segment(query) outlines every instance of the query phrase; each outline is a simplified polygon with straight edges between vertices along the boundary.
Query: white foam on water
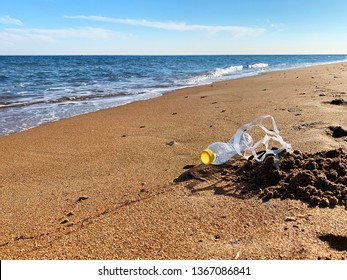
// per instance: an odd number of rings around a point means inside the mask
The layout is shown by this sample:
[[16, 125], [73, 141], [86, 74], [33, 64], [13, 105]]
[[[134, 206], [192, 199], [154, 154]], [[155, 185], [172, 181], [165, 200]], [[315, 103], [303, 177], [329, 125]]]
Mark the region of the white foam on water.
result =
[[61, 119], [68, 118], [75, 116], [110, 108], [121, 106], [136, 101], [141, 101], [161, 96], [164, 93], [155, 90], [142, 93], [114, 96], [108, 98], [102, 97], [88, 100], [67, 102], [47, 103], [34, 104], [30, 106], [26, 106], [15, 108], [8, 108], [13, 112], [6, 117], [4, 111], [0, 111], [0, 135], [7, 135], [14, 132], [28, 130], [45, 123], [57, 121]]
[[220, 77], [225, 76], [238, 71], [242, 71], [243, 70], [243, 66], [242, 65], [238, 65], [236, 66], [231, 66], [223, 68], [218, 68], [214, 70], [208, 72], [204, 74], [198, 75], [188, 79], [184, 80], [187, 84], [195, 84], [203, 82], [210, 80], [213, 81], [219, 78]]
[[266, 68], [270, 65], [266, 63], [255, 63], [257, 64], [252, 64], [248, 65], [248, 68], [252, 69], [253, 68]]

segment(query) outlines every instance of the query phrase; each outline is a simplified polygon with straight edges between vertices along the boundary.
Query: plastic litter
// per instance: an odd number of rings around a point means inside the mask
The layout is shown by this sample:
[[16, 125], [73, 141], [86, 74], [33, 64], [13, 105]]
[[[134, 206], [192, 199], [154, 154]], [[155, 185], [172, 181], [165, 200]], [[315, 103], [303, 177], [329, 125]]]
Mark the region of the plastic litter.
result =
[[[279, 153], [285, 150], [288, 152], [292, 152], [292, 148], [290, 144], [284, 141], [280, 135], [274, 119], [271, 115], [267, 115], [263, 116], [260, 116], [251, 122], [241, 126], [231, 138], [228, 142], [216, 142], [211, 144], [204, 150], [200, 154], [201, 163], [208, 164], [219, 165], [224, 163], [237, 154], [248, 160], [252, 156], [257, 162], [263, 162], [267, 155], [273, 155], [275, 159], [274, 163], [277, 169], [279, 167], [278, 158]], [[250, 133], [252, 128], [258, 127], [264, 131], [265, 135], [258, 141], [254, 143], [254, 140]], [[272, 127], [270, 128], [265, 127], [263, 123], [265, 119], [270, 119]], [[280, 146], [281, 147], [276, 149], [269, 144], [270, 141]], [[259, 147], [265, 147], [265, 150], [261, 153], [257, 153]]]
[[[224, 163], [237, 154], [237, 153], [233, 145], [233, 138], [232, 138], [227, 142], [216, 142], [209, 145], [205, 150], [201, 152], [200, 156], [201, 160], [204, 164], [208, 164], [219, 165]], [[240, 140], [239, 146], [242, 151], [246, 148], [252, 146], [253, 141], [252, 137], [248, 134], [246, 133], [245, 132]]]

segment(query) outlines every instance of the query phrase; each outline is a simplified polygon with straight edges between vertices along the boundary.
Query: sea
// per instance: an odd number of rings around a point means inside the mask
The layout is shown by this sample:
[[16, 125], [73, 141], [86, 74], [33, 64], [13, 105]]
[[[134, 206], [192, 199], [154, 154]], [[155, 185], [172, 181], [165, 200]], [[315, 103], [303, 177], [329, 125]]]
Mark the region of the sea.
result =
[[133, 102], [157, 97], [178, 89], [220, 81], [252, 76], [271, 71], [298, 68], [347, 60], [347, 55], [198, 55], [194, 56], [0, 56], [0, 135], [4, 135], [33, 128], [41, 124], [58, 120], [103, 109], [120, 106]]

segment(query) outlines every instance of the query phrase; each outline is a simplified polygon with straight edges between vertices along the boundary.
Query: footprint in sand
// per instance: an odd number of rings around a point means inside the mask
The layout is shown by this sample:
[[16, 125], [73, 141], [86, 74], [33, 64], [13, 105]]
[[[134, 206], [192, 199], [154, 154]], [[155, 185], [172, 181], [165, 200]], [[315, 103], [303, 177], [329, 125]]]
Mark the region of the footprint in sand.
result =
[[300, 108], [290, 108], [286, 111], [290, 112], [294, 112], [297, 113], [302, 111], [302, 109]]
[[347, 136], [347, 130], [340, 126], [329, 126], [328, 129], [328, 134], [329, 134], [334, 138], [341, 138]]
[[347, 104], [347, 102], [343, 101], [345, 100], [341, 98], [337, 98], [332, 100], [331, 99], [330, 104], [335, 105], [342, 105]]

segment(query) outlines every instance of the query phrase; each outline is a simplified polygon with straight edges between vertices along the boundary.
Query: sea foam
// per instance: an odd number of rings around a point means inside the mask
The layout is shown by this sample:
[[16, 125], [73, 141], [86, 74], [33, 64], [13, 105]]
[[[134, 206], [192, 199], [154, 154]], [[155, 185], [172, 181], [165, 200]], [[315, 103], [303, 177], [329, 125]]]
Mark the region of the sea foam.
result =
[[225, 76], [229, 74], [233, 73], [237, 71], [241, 71], [243, 70], [243, 66], [242, 65], [238, 65], [236, 66], [231, 66], [223, 68], [217, 68], [204, 74], [198, 75], [188, 79], [185, 81], [189, 84], [201, 83], [201, 82], [209, 80], [213, 81], [219, 78], [220, 77]]
[[269, 66], [269, 64], [265, 63], [255, 63], [257, 64], [252, 64], [248, 65], [248, 68], [265, 68]]

